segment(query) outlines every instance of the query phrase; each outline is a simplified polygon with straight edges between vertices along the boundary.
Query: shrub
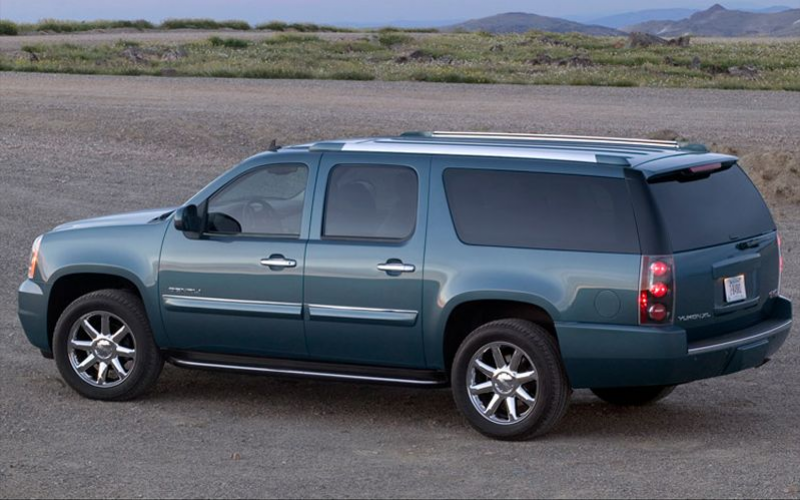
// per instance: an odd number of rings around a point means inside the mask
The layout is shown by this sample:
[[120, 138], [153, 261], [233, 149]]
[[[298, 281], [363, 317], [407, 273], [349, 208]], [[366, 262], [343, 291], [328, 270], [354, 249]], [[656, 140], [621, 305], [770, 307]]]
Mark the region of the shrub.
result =
[[240, 30], [250, 30], [251, 26], [247, 22], [239, 20], [216, 21], [212, 19], [200, 18], [202, 19], [167, 19], [159, 26], [163, 29], [205, 29], [212, 30], [226, 28]]
[[229, 29], [245, 31], [252, 29], [252, 28], [248, 22], [240, 20], [227, 20], [225, 21], [220, 21], [218, 24], [220, 28], [229, 28]]
[[262, 43], [269, 44], [275, 44], [298, 43], [314, 42], [322, 40], [318, 37], [313, 35], [280, 34], [273, 37], [265, 39]]
[[380, 34], [378, 38], [378, 42], [382, 45], [386, 47], [390, 47], [412, 42], [414, 38], [406, 34], [390, 32], [385, 32]]
[[18, 35], [19, 32], [18, 27], [15, 23], [5, 20], [0, 20], [0, 35], [13, 36]]
[[250, 42], [246, 40], [234, 38], [222, 38], [217, 36], [213, 36], [208, 39], [212, 46], [232, 48], [236, 49], [245, 48], [249, 46]]
[[255, 28], [258, 30], [283, 31], [287, 30], [288, 24], [281, 21], [270, 21], [270, 22], [258, 24]]

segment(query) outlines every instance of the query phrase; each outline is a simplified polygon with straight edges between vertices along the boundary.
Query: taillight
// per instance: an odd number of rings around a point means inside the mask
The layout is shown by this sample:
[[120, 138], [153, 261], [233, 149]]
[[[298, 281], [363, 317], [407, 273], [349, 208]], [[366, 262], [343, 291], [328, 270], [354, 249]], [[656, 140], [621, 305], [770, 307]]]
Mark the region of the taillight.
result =
[[36, 269], [38, 262], [39, 251], [42, 238], [42, 236], [38, 236], [34, 241], [32, 247], [29, 265], [28, 272], [28, 278], [33, 279], [35, 275]]
[[639, 312], [640, 324], [657, 325], [672, 324], [674, 313], [675, 294], [674, 261], [672, 256], [643, 256], [641, 264], [641, 279], [639, 293]]

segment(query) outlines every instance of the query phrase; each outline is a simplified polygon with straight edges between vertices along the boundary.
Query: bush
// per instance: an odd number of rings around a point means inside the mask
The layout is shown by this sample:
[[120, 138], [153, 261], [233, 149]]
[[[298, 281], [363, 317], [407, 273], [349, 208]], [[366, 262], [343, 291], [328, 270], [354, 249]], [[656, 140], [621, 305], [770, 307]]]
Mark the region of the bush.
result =
[[252, 28], [248, 22], [240, 20], [225, 20], [227, 21], [222, 21], [217, 24], [221, 28], [226, 28], [236, 30], [246, 31], [252, 29]]
[[81, 32], [99, 29], [132, 28], [141, 30], [156, 28], [153, 24], [145, 20], [108, 20], [78, 21], [49, 19], [44, 19], [30, 26], [30, 29], [36, 31], [49, 31], [63, 33]]
[[249, 46], [250, 42], [246, 40], [234, 38], [222, 38], [217, 36], [213, 36], [208, 39], [212, 46], [232, 48], [236, 49], [245, 48]]
[[284, 34], [280, 34], [273, 37], [264, 39], [262, 43], [269, 44], [276, 44], [297, 43], [316, 42], [321, 40], [320, 38], [314, 35], [304, 35]]
[[18, 27], [15, 23], [5, 20], [0, 20], [0, 35], [13, 36], [18, 35], [19, 32]]
[[256, 29], [263, 30], [278, 31], [282, 32], [289, 31], [294, 31], [303, 33], [314, 32], [353, 32], [354, 30], [347, 28], [343, 28], [325, 25], [320, 25], [312, 23], [288, 23], [281, 21], [271, 21], [269, 22], [256, 25]]
[[250, 30], [251, 26], [247, 22], [238, 20], [230, 20], [218, 22], [212, 19], [167, 19], [159, 26], [163, 29], [203, 29], [212, 30], [226, 28], [240, 30]]
[[270, 21], [270, 22], [258, 24], [255, 28], [258, 30], [283, 31], [287, 30], [288, 24], [281, 21]]
[[408, 43], [412, 42], [414, 38], [406, 34], [390, 32], [385, 32], [380, 34], [378, 38], [378, 42], [382, 45], [386, 47], [391, 47], [397, 45]]

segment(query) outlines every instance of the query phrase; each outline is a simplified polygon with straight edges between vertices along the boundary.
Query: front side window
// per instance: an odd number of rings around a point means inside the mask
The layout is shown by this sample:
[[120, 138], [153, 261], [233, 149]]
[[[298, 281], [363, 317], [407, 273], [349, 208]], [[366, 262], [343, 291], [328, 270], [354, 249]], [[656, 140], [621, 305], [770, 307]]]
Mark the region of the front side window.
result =
[[372, 165], [338, 165], [332, 169], [329, 179], [326, 198], [323, 228], [323, 237], [350, 239], [403, 240], [412, 236], [416, 225], [418, 198], [418, 179], [415, 171], [409, 167]]
[[301, 227], [308, 176], [308, 166], [301, 164], [281, 164], [260, 168], [241, 176], [211, 197], [208, 206], [207, 232], [224, 234], [269, 235], [288, 237], [299, 237]]
[[457, 233], [460, 239], [467, 244], [491, 246], [621, 253], [637, 253], [640, 249], [636, 224], [624, 179], [544, 173], [469, 169], [447, 169], [444, 174], [446, 194]]

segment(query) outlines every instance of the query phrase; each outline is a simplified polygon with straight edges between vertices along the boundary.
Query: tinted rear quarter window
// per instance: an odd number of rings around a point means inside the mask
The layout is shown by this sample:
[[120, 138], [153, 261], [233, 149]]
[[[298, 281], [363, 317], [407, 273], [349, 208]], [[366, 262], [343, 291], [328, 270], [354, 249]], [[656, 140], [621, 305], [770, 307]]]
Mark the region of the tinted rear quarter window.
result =
[[665, 224], [671, 240], [674, 253], [684, 251], [717, 245], [774, 231], [775, 227], [772, 217], [761, 195], [739, 166], [734, 166], [728, 169], [714, 173], [708, 177], [680, 182], [674, 178], [668, 181], [651, 183], [650, 188]]
[[621, 253], [638, 253], [640, 249], [633, 211], [624, 179], [571, 175], [476, 169], [450, 168], [444, 174], [446, 194], [458, 236], [464, 243], [476, 245]]

